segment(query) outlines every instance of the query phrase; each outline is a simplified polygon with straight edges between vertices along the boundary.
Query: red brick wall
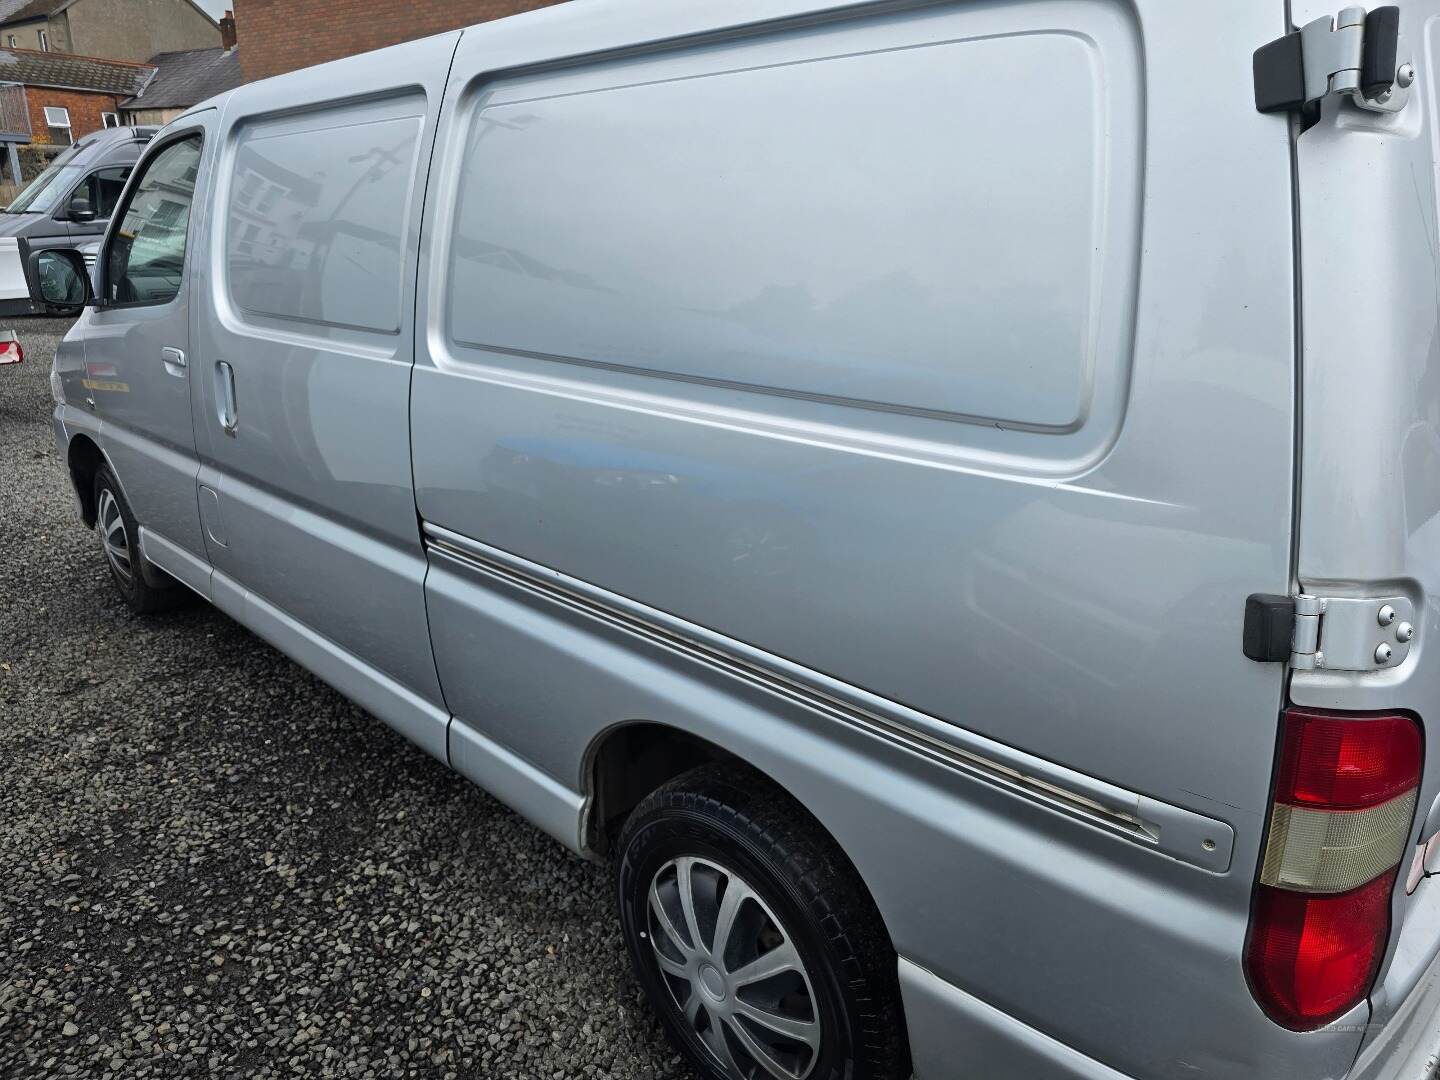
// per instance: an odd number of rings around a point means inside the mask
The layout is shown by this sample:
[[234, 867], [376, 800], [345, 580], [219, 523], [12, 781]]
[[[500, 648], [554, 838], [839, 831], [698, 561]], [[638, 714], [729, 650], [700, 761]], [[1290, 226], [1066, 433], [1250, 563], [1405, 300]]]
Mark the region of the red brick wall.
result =
[[68, 108], [70, 117], [72, 141], [101, 128], [103, 124], [101, 113], [105, 111], [116, 112], [119, 99], [112, 95], [26, 86], [26, 94], [32, 129], [32, 143], [47, 143], [51, 142], [44, 112], [44, 106]]
[[247, 82], [303, 67], [541, 7], [559, 0], [365, 0], [234, 0], [241, 69]]

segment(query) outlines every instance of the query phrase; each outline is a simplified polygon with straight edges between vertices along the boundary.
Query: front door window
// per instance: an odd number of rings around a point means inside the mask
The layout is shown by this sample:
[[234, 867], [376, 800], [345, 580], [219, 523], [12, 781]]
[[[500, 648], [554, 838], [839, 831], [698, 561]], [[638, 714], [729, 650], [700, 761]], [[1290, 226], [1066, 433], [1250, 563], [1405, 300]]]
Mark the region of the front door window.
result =
[[187, 137], [163, 148], [145, 164], [144, 171], [130, 198], [118, 228], [113, 233], [106, 258], [105, 301], [111, 305], [167, 303], [178, 295], [182, 282], [189, 221], [201, 151], [200, 137]]

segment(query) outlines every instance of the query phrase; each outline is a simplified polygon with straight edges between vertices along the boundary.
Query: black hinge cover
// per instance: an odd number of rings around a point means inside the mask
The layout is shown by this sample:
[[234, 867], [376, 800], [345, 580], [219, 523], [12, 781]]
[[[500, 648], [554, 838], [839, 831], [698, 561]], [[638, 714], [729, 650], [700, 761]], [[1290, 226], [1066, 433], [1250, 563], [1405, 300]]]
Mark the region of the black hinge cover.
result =
[[1253, 67], [1256, 109], [1263, 113], [1280, 112], [1301, 108], [1305, 103], [1302, 42], [1301, 34], [1293, 31], [1257, 49], [1253, 57]]
[[1369, 98], [1376, 97], [1393, 87], [1397, 67], [1400, 15], [1398, 6], [1385, 6], [1374, 9], [1367, 14], [1364, 31], [1360, 82], [1362, 92]]
[[[1299, 109], [1306, 105], [1302, 35], [1296, 30], [1260, 47], [1252, 56], [1256, 109], [1263, 113], [1280, 112]], [[1363, 30], [1360, 82], [1361, 90], [1367, 98], [1377, 97], [1393, 87], [1397, 63], [1400, 19], [1399, 7], [1391, 5], [1376, 8], [1367, 13]]]
[[1286, 662], [1291, 656], [1295, 614], [1295, 602], [1292, 596], [1269, 594], [1251, 594], [1246, 601], [1243, 635], [1243, 652], [1247, 658], [1260, 662]]

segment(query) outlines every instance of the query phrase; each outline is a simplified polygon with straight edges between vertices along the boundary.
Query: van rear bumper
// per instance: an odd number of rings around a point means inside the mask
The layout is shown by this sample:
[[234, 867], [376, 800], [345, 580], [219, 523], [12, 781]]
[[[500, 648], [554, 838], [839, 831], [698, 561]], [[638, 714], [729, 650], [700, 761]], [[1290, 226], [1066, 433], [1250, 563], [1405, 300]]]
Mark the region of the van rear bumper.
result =
[[1440, 954], [1437, 954], [1405, 1001], [1387, 1023], [1384, 1030], [1366, 1046], [1349, 1075], [1348, 1080], [1430, 1080], [1440, 1074]]
[[[1029, 1080], [1136, 1080], [1023, 1023], [902, 957], [899, 961], [899, 976], [914, 1066], [914, 1080], [943, 1080], [960, 1074], [993, 1077], [1025, 1077]], [[1434, 1080], [1440, 1076], [1440, 958], [1439, 954], [1380, 1036], [1366, 1047], [1345, 1080]]]
[[961, 1074], [982, 1077], [1024, 1077], [1028, 1080], [1126, 1080], [1130, 1078], [1023, 1023], [902, 957], [899, 961], [899, 977], [913, 1061], [915, 1080], [945, 1080]]

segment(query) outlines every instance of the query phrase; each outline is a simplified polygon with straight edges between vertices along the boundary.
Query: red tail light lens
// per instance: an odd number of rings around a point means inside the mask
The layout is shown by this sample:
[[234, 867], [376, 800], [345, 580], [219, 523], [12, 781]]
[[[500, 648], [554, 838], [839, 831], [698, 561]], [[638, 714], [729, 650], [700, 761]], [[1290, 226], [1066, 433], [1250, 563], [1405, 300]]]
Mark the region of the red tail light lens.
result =
[[1360, 809], [1389, 800], [1418, 784], [1423, 751], [1418, 727], [1409, 717], [1400, 715], [1342, 716], [1292, 708], [1286, 712], [1285, 735], [1277, 781], [1276, 801], [1301, 806], [1317, 806], [1329, 809]]
[[1293, 708], [1285, 713], [1275, 794], [1245, 960], [1253, 994], [1272, 1020], [1295, 1030], [1313, 1030], [1341, 1016], [1367, 995], [1387, 945], [1390, 927], [1390, 897], [1414, 815], [1423, 758], [1422, 732], [1413, 717], [1397, 714], [1340, 714]]
[[1369, 989], [1385, 949], [1389, 928], [1389, 908], [1393, 874], [1386, 873], [1351, 892], [1329, 895], [1310, 895], [1262, 885], [1257, 895], [1247, 961], [1254, 991], [1272, 1019], [1294, 1030], [1311, 1030], [1344, 1015]]

